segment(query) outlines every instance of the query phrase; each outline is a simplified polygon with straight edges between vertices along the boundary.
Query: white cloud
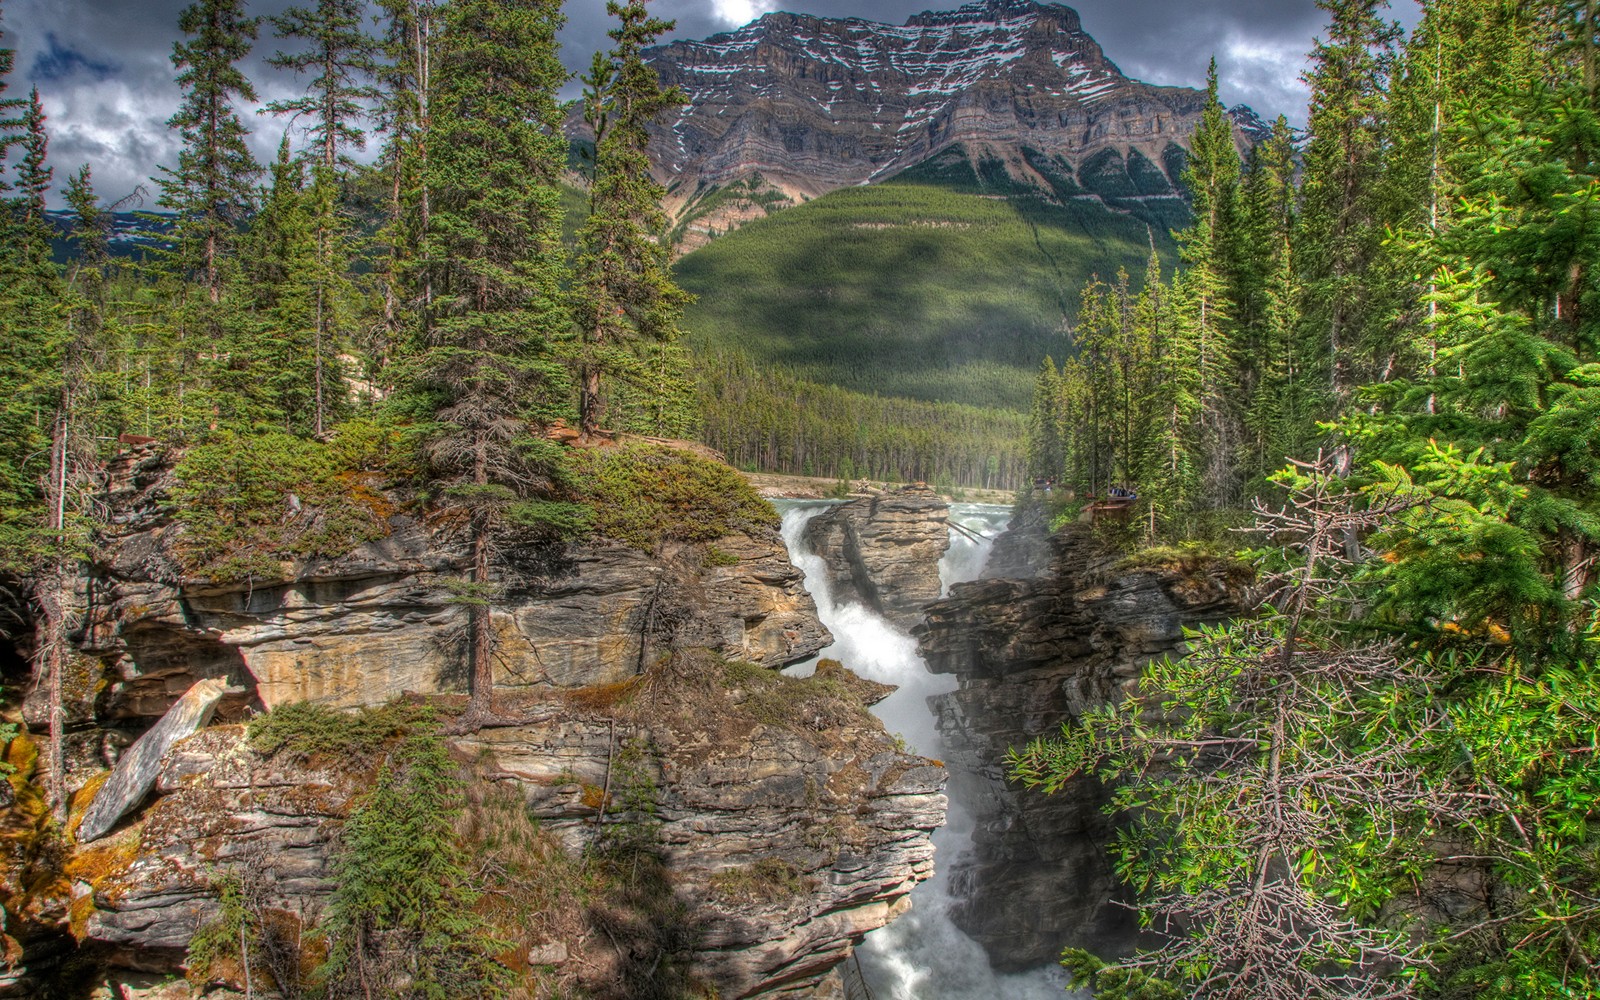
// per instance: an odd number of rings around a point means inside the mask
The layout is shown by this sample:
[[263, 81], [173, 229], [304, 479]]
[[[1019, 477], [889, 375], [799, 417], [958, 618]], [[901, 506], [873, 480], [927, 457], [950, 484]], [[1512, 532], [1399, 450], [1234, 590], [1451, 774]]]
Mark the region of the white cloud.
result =
[[775, 10], [778, 5], [774, 0], [713, 0], [714, 11], [717, 18], [732, 27], [738, 27], [749, 23], [764, 14]]

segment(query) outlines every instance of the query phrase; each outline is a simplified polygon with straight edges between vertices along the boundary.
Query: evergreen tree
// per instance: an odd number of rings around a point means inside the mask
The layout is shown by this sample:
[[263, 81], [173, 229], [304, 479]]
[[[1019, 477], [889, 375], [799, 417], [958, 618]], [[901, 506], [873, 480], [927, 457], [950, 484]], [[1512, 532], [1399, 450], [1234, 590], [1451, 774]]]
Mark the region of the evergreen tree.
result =
[[304, 42], [306, 49], [292, 53], [278, 52], [267, 61], [276, 68], [289, 70], [297, 74], [314, 73], [303, 96], [270, 103], [266, 111], [307, 121], [306, 129], [312, 138], [316, 162], [331, 172], [348, 162], [346, 150], [365, 148], [365, 132], [360, 126], [370, 118], [369, 103], [379, 95], [371, 81], [377, 70], [377, 43], [363, 28], [365, 5], [357, 0], [317, 0], [316, 8], [292, 7], [271, 20], [279, 38]]
[[1368, 272], [1379, 255], [1385, 225], [1376, 202], [1387, 132], [1387, 92], [1400, 28], [1380, 16], [1388, 0], [1319, 0], [1318, 6], [1330, 14], [1327, 37], [1315, 45], [1306, 79], [1311, 91], [1302, 191], [1301, 237], [1296, 248], [1302, 289], [1301, 320], [1324, 345], [1320, 367], [1327, 395], [1323, 411], [1347, 404], [1357, 385], [1392, 376], [1397, 369], [1393, 345], [1382, 338], [1383, 314]]
[[269, 63], [299, 73], [315, 71], [305, 96], [268, 105], [268, 111], [307, 119], [316, 152], [308, 204], [316, 251], [316, 266], [302, 275], [312, 283], [312, 357], [313, 433], [325, 433], [328, 414], [345, 397], [344, 380], [327, 356], [342, 336], [344, 306], [350, 296], [349, 268], [354, 237], [340, 211], [347, 148], [364, 148], [366, 132], [359, 126], [370, 117], [369, 104], [379, 93], [371, 81], [377, 70], [377, 43], [362, 28], [365, 5], [357, 0], [320, 0], [314, 10], [294, 6], [272, 21], [280, 37], [305, 41], [309, 48], [299, 53], [277, 53]]
[[602, 379], [620, 380], [647, 394], [670, 392], [669, 386], [656, 384], [661, 377], [674, 378], [673, 373], [641, 363], [644, 345], [669, 343], [678, 336], [677, 324], [688, 297], [672, 282], [666, 217], [660, 205], [665, 192], [650, 173], [648, 126], [664, 111], [683, 102], [681, 90], [663, 90], [655, 71], [642, 59], [642, 50], [673, 24], [648, 16], [646, 0], [608, 1], [607, 12], [620, 21], [609, 33], [616, 44], [610, 55], [597, 53], [586, 81], [585, 120], [594, 129], [596, 141], [589, 217], [578, 238], [576, 312], [581, 332], [579, 421], [582, 434], [591, 435], [598, 429], [606, 407]]
[[1229, 294], [1235, 270], [1233, 258], [1238, 237], [1240, 160], [1232, 129], [1219, 98], [1215, 59], [1209, 67], [1206, 109], [1193, 139], [1184, 181], [1192, 201], [1195, 224], [1179, 235], [1181, 257], [1188, 267], [1180, 283], [1185, 307], [1185, 333], [1193, 339], [1197, 368], [1203, 503], [1214, 509], [1238, 504], [1238, 413], [1235, 404], [1239, 382]]
[[1062, 393], [1061, 374], [1052, 357], [1048, 357], [1042, 362], [1035, 380], [1028, 432], [1028, 473], [1035, 480], [1061, 479], [1064, 475], [1067, 465], [1066, 447], [1063, 437]]
[[1245, 472], [1255, 488], [1267, 487], [1265, 477], [1281, 468], [1288, 459], [1315, 453], [1316, 419], [1326, 394], [1321, 378], [1323, 350], [1320, 338], [1307, 336], [1297, 314], [1295, 153], [1292, 130], [1282, 115], [1276, 120], [1271, 138], [1255, 148], [1244, 186], [1247, 279], [1240, 292], [1250, 296], [1252, 321], [1247, 331], [1249, 350], [1256, 358], [1256, 378], [1246, 419], [1250, 444]]
[[374, 69], [379, 92], [375, 124], [386, 137], [380, 163], [387, 177], [388, 218], [377, 237], [383, 304], [373, 368], [376, 377], [404, 350], [410, 317], [417, 315], [430, 298], [426, 275], [414, 282], [418, 247], [432, 215], [427, 166], [427, 134], [436, 42], [441, 18], [440, 5], [432, 0], [378, 0], [385, 28], [380, 46], [383, 57]]
[[242, 242], [235, 297], [245, 318], [234, 325], [225, 353], [228, 361], [217, 372], [220, 415], [226, 424], [247, 428], [272, 423], [294, 433], [318, 434], [316, 350], [318, 248], [303, 163], [292, 158], [286, 135], [272, 171], [272, 182]]
[[567, 76], [557, 57], [556, 32], [563, 20], [557, 0], [457, 0], [445, 9], [428, 119], [426, 179], [432, 201], [431, 216], [422, 236], [416, 279], [424, 289], [424, 341], [415, 364], [416, 390], [436, 421], [428, 450], [443, 506], [464, 518], [472, 547], [471, 579], [458, 598], [468, 611], [467, 655], [471, 685], [469, 720], [485, 720], [492, 708], [491, 549], [504, 531], [549, 509], [534, 499], [552, 490], [556, 474], [554, 445], [530, 433], [531, 426], [561, 414], [568, 384], [554, 346], [569, 333], [562, 288], [564, 275], [558, 178], [565, 162], [566, 144], [557, 92]]
[[180, 14], [179, 28], [188, 38], [176, 44], [171, 60], [179, 72], [177, 81], [184, 94], [179, 110], [167, 124], [180, 134], [183, 145], [176, 168], [162, 168], [160, 203], [178, 215], [173, 235], [177, 245], [175, 263], [184, 274], [199, 278], [212, 304], [220, 301], [225, 282], [225, 261], [237, 227], [247, 218], [254, 201], [254, 179], [260, 170], [245, 142], [248, 132], [235, 107], [235, 101], [256, 101], [256, 90], [235, 64], [248, 55], [258, 29], [258, 20], [245, 16], [243, 0], [197, 0]]

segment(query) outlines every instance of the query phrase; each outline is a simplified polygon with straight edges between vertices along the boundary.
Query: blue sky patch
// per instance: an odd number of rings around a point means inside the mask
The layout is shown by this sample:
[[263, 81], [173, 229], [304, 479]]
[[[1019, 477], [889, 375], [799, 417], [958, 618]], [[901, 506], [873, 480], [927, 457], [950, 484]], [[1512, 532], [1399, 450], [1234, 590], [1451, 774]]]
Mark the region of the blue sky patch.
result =
[[97, 60], [85, 53], [68, 45], [63, 45], [54, 33], [46, 33], [47, 48], [36, 56], [29, 75], [33, 82], [45, 83], [63, 80], [81, 74], [97, 81], [109, 79], [122, 68], [114, 62]]

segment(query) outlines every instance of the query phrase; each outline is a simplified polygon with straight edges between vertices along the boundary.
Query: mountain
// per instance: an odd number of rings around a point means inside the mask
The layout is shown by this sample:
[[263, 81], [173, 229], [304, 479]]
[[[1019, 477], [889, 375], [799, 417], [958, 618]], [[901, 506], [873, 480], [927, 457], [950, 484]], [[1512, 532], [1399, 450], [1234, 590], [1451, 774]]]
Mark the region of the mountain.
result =
[[[1187, 142], [1202, 114], [1205, 92], [1191, 88], [1156, 86], [1129, 78], [1107, 57], [1070, 7], [1027, 0], [980, 0], [953, 11], [922, 13], [900, 27], [856, 18], [834, 19], [788, 13], [771, 13], [734, 32], [657, 46], [646, 54], [665, 84], [681, 87], [687, 100], [678, 114], [658, 123], [653, 140], [657, 176], [667, 187], [683, 250], [752, 220], [842, 187], [881, 182], [913, 170], [933, 179], [1002, 174], [1012, 185], [1034, 188], [1054, 200], [1100, 201], [1163, 224], [1182, 214], [1178, 181]], [[1246, 107], [1233, 112], [1243, 143], [1265, 134], [1268, 128]]]

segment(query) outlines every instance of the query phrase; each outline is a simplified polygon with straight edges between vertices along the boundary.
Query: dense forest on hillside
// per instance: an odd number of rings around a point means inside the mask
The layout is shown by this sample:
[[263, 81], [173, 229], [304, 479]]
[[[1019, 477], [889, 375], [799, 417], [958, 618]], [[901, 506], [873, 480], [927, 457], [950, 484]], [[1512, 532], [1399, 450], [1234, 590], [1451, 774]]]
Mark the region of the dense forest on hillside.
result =
[[1253, 545], [1265, 600], [1260, 616], [1196, 634], [1187, 658], [1151, 664], [1131, 695], [1012, 755], [1013, 776], [1049, 791], [1085, 774], [1108, 782], [1126, 828], [1112, 855], [1156, 943], [1130, 960], [1068, 952], [1065, 963], [1102, 998], [1589, 997], [1600, 983], [1600, 672], [1600, 574], [1600, 7], [1593, 3], [1430, 0], [1408, 39], [1377, 0], [1320, 0], [1330, 22], [1310, 56], [1310, 128], [1299, 140], [1284, 127], [1241, 161], [1214, 95], [1187, 169], [1196, 220], [1179, 235], [1182, 269], [1169, 275], [1152, 259], [1141, 287], [1124, 275], [1084, 290], [1076, 356], [1038, 370], [1029, 436], [1031, 474], [1065, 484], [1047, 499], [1063, 522], [1095, 494], [1109, 530], [1131, 544], [1167, 544], [1140, 559], [1181, 559], [1205, 548]]

